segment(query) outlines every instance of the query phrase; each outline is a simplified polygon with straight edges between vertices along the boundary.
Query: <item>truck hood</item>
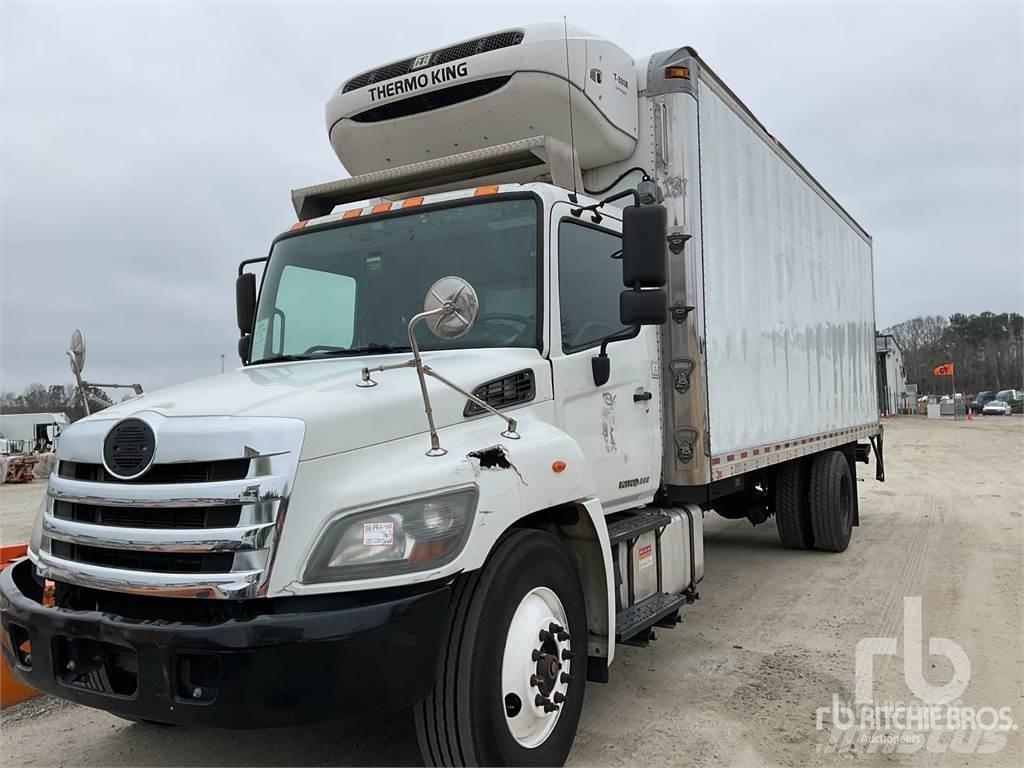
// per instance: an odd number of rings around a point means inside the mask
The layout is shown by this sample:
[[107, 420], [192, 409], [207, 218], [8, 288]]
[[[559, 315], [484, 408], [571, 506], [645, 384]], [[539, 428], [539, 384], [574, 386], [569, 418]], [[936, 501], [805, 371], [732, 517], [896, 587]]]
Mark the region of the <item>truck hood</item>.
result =
[[[411, 356], [399, 354], [257, 365], [159, 390], [111, 407], [87, 418], [91, 421], [120, 419], [142, 411], [152, 411], [167, 417], [238, 416], [288, 417], [302, 419], [306, 425], [301, 460], [329, 455], [426, 432], [427, 426], [417, 377], [413, 367], [372, 374], [377, 387], [357, 388], [362, 368], [399, 362]], [[551, 376], [548, 362], [534, 349], [474, 349], [424, 353], [424, 362], [469, 392], [483, 383], [526, 369], [533, 370], [535, 401], [551, 399]], [[427, 378], [435, 422], [439, 428], [465, 421], [466, 398], [435, 380]]]

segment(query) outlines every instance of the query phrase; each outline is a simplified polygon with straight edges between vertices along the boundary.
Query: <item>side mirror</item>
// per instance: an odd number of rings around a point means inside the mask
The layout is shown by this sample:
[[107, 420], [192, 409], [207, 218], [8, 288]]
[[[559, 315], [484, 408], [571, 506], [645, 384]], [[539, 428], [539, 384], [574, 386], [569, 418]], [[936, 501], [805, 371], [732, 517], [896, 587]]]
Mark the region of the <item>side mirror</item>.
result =
[[[424, 301], [424, 313], [434, 313], [425, 318], [429, 329], [437, 337], [444, 340], [452, 340], [459, 339], [471, 330], [479, 313], [479, 299], [472, 285], [462, 278], [455, 276], [447, 276], [438, 280], [429, 288]], [[415, 348], [414, 341], [410, 338], [411, 345]]]
[[628, 288], [645, 287], [659, 288], [665, 285], [667, 280], [666, 250], [667, 232], [667, 211], [663, 205], [641, 205], [623, 208], [622, 235], [622, 262], [624, 286]]
[[660, 289], [627, 290], [620, 292], [620, 320], [622, 324], [631, 326], [642, 325], [664, 325], [667, 321], [667, 295], [665, 291]]
[[237, 324], [241, 335], [251, 334], [253, 330], [256, 307], [256, 276], [252, 273], [241, 273], [236, 280], [236, 306]]
[[251, 355], [251, 348], [252, 336], [249, 334], [243, 334], [238, 341], [238, 355], [244, 365], [249, 363]]

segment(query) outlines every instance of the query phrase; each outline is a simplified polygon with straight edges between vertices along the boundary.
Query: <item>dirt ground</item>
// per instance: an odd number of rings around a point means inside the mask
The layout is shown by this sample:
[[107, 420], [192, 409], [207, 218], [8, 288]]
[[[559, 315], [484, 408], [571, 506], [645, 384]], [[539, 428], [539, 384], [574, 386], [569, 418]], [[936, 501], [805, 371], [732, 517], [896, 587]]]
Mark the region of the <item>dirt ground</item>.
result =
[[38, 506], [45, 493], [46, 485], [45, 479], [38, 479], [28, 483], [6, 484], [0, 485], [0, 544], [17, 544], [27, 542]]
[[[953, 677], [953, 664], [943, 656], [929, 656], [927, 638], [947, 638], [962, 647], [970, 663], [969, 683], [958, 699], [963, 708], [1009, 707], [1013, 720], [1024, 725], [1024, 418], [987, 418], [955, 423], [908, 417], [886, 422], [887, 483], [875, 483], [872, 468], [861, 466], [861, 523], [846, 554], [782, 550], [772, 522], [756, 527], [707, 515], [706, 522], [706, 573], [701, 600], [684, 610], [683, 624], [660, 633], [651, 648], [620, 648], [609, 685], [590, 684], [571, 764], [581, 766], [844, 765], [956, 765], [1021, 766], [1023, 758], [1021, 730], [987, 734], [980, 744], [958, 743], [940, 731], [914, 753], [885, 753], [880, 745], [856, 744], [852, 752], [829, 753], [828, 730], [816, 729], [816, 710], [831, 707], [833, 695], [849, 701], [855, 686], [855, 648], [862, 638], [904, 636], [904, 597], [922, 599], [923, 677], [937, 687]], [[41, 697], [0, 714], [0, 762], [6, 765], [414, 765], [420, 763], [409, 714], [243, 734], [130, 724], [106, 714]], [[913, 700], [903, 659], [914, 647], [900, 641], [897, 654], [874, 661], [874, 702]]]

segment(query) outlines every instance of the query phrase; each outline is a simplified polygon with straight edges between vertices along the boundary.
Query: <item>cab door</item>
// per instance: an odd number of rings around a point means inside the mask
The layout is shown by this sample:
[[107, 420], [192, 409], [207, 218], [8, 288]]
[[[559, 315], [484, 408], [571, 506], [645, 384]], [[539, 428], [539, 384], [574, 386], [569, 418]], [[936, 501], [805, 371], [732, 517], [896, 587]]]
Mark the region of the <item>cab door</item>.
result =
[[595, 385], [591, 360], [598, 355], [604, 337], [627, 330], [619, 321], [619, 294], [623, 289], [621, 260], [613, 257], [621, 250], [620, 221], [602, 213], [600, 222], [594, 223], [589, 212], [574, 218], [569, 204], [559, 203], [552, 207], [549, 283], [552, 287], [550, 332], [556, 415], [560, 427], [577, 441], [588, 461], [605, 512], [613, 512], [650, 502], [659, 484], [661, 465], [661, 402], [656, 327], [644, 327], [632, 338], [607, 345], [611, 376], [605, 384]]

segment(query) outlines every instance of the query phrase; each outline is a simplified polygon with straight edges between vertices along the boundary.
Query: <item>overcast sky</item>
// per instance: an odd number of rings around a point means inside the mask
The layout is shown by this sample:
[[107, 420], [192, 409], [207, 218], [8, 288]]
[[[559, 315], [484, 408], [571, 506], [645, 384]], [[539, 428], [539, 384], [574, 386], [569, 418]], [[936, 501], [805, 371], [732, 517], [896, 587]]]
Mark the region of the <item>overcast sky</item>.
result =
[[0, 296], [0, 388], [70, 381], [64, 351], [72, 328], [82, 327], [89, 343], [87, 375], [96, 380], [140, 381], [147, 390], [220, 371], [222, 353], [236, 366], [233, 282], [238, 261], [264, 255], [269, 241], [294, 221], [289, 189], [346, 175], [330, 149], [323, 120], [323, 103], [342, 80], [364, 69], [476, 34], [534, 21], [568, 21], [614, 41], [634, 56], [692, 44], [766, 125], [873, 235], [878, 326], [882, 327], [921, 314], [1024, 310], [1024, 71], [1021, 3], [880, 3], [823, 4], [628, 3], [340, 3], [19, 3], [6, 0], [2, 7], [2, 114], [0, 146]]

